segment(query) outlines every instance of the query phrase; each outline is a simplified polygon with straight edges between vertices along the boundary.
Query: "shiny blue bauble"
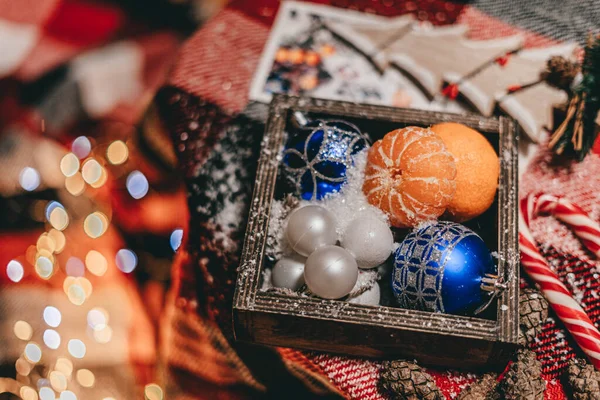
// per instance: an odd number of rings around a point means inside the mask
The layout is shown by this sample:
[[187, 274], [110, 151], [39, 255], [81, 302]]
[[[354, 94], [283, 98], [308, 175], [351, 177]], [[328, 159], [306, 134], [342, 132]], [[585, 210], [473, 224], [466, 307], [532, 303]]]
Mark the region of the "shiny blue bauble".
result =
[[327, 194], [338, 191], [343, 186], [347, 179], [347, 170], [353, 165], [353, 156], [369, 146], [368, 140], [355, 125], [342, 121], [315, 121], [290, 137], [284, 149], [282, 165], [286, 177], [293, 185], [298, 196], [305, 200], [321, 199]]
[[489, 250], [481, 238], [471, 230], [460, 224], [452, 222], [439, 222], [417, 229], [407, 235], [394, 254], [394, 267], [392, 281], [393, 291], [400, 307], [411, 309], [462, 315], [472, 315], [475, 310], [489, 299], [489, 293], [481, 289], [482, 278], [487, 274], [496, 274], [497, 269]]

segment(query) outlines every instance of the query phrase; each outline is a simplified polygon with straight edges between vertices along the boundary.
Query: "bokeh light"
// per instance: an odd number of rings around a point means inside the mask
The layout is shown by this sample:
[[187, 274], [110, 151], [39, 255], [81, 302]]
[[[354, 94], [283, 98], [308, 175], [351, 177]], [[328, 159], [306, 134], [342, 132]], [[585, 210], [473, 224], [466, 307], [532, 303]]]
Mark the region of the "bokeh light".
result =
[[131, 273], [136, 268], [138, 260], [136, 254], [132, 251], [128, 249], [120, 249], [117, 253], [115, 259], [116, 264], [119, 270], [125, 273]]
[[6, 269], [8, 278], [15, 283], [21, 281], [24, 275], [24, 271], [23, 267], [21, 263], [15, 260], [12, 260], [8, 262]]
[[62, 358], [58, 358], [55, 364], [55, 370], [60, 372], [66, 376], [69, 377], [72, 373], [73, 369], [73, 365], [71, 361], [67, 358], [61, 357]]
[[108, 219], [104, 213], [98, 212], [94, 212], [86, 217], [84, 221], [84, 231], [89, 237], [93, 238], [97, 238], [104, 234], [108, 228]]
[[84, 289], [78, 284], [74, 283], [69, 285], [66, 291], [67, 296], [70, 302], [76, 305], [82, 305], [86, 299], [86, 295]]
[[94, 330], [101, 330], [105, 328], [108, 323], [109, 317], [108, 313], [104, 308], [97, 307], [90, 310], [87, 315], [87, 321], [89, 326]]
[[44, 331], [43, 336], [43, 341], [46, 346], [51, 349], [56, 350], [60, 346], [61, 340], [60, 336], [57, 331], [50, 329], [48, 329]]
[[111, 327], [107, 325], [102, 329], [100, 330], [94, 330], [93, 333], [93, 337], [96, 342], [101, 344], [105, 344], [109, 342], [112, 338], [113, 331]]
[[144, 197], [148, 193], [149, 187], [148, 181], [145, 176], [142, 172], [136, 170], [129, 174], [126, 180], [126, 186], [129, 193], [134, 199], [140, 199]]
[[117, 140], [110, 144], [107, 150], [107, 158], [110, 163], [114, 165], [118, 165], [123, 163], [127, 160], [129, 153], [127, 146], [123, 141]]
[[102, 167], [101, 172], [100, 178], [96, 181], [91, 183], [90, 184], [91, 187], [97, 189], [104, 185], [107, 181], [108, 177], [108, 175], [105, 168]]
[[87, 253], [85, 260], [85, 264], [88, 270], [93, 274], [97, 276], [103, 276], [106, 272], [108, 267], [108, 263], [105, 257], [99, 252], [95, 250], [92, 250]]
[[64, 209], [64, 206], [60, 203], [57, 201], [51, 201], [47, 203], [45, 207], [45, 216], [48, 221], [50, 220], [50, 216], [52, 212], [55, 208], [59, 207]]
[[40, 400], [55, 400], [55, 394], [53, 390], [51, 388], [47, 387], [43, 387], [39, 389], [39, 396]]
[[53, 228], [62, 231], [67, 227], [69, 222], [69, 218], [67, 213], [65, 209], [59, 203], [51, 202], [57, 204], [57, 206], [53, 208], [49, 214], [49, 218], [48, 219]]
[[32, 388], [28, 386], [22, 386], [20, 390], [20, 397], [24, 400], [38, 400], [38, 395], [36, 391]]
[[76, 257], [71, 257], [67, 260], [66, 267], [66, 272], [68, 276], [76, 277], [80, 277], [84, 276], [85, 272], [85, 266], [83, 262], [83, 261]]
[[163, 400], [164, 396], [162, 389], [157, 384], [153, 383], [146, 385], [144, 391], [145, 399], [148, 400]]
[[29, 362], [22, 357], [19, 357], [15, 363], [15, 369], [18, 374], [23, 376], [27, 376], [31, 371], [33, 367]]
[[54, 268], [53, 262], [49, 257], [45, 256], [41, 256], [36, 259], [35, 266], [36, 273], [43, 279], [49, 279], [53, 272], [53, 266]]
[[13, 328], [13, 331], [16, 337], [21, 340], [27, 341], [31, 339], [33, 332], [33, 330], [30, 324], [24, 321], [20, 320], [15, 323], [15, 324]]
[[44, 309], [43, 314], [43, 318], [47, 325], [51, 327], [57, 327], [60, 325], [62, 318], [61, 312], [55, 307], [51, 306], [48, 306]]
[[60, 400], [77, 400], [77, 397], [74, 392], [68, 390], [64, 390], [60, 395]]
[[48, 237], [54, 242], [55, 246], [54, 252], [56, 253], [60, 253], [63, 251], [66, 244], [66, 238], [64, 234], [60, 231], [55, 229], [51, 229], [48, 233]]
[[50, 384], [55, 391], [60, 392], [65, 391], [67, 388], [67, 378], [64, 374], [59, 371], [51, 371], [49, 374], [48, 379], [49, 377]]
[[19, 176], [19, 182], [22, 188], [27, 191], [33, 191], [39, 187], [41, 181], [40, 176], [37, 170], [31, 167], [24, 167]]
[[50, 251], [48, 252], [54, 253], [56, 249], [56, 244], [52, 238], [46, 233], [44, 233], [40, 235], [36, 244], [36, 247], [38, 251], [45, 250]]
[[68, 343], [68, 350], [72, 357], [80, 359], [84, 357], [86, 353], [86, 347], [85, 345], [81, 340], [77, 339], [71, 339]]
[[91, 150], [91, 143], [88, 138], [84, 136], [80, 136], [75, 139], [72, 144], [71, 148], [73, 153], [80, 159], [82, 159], [88, 156]]
[[82, 176], [85, 182], [89, 184], [92, 184], [97, 182], [102, 178], [103, 168], [97, 160], [90, 158], [84, 162], [81, 170]]
[[94, 375], [90, 370], [86, 369], [81, 369], [77, 371], [76, 376], [77, 382], [83, 387], [89, 388], [94, 386], [95, 381], [95, 377]]
[[183, 229], [179, 228], [177, 228], [171, 233], [170, 238], [170, 244], [173, 250], [176, 252], [181, 245], [183, 237]]
[[60, 166], [61, 171], [66, 177], [70, 177], [74, 175], [78, 172], [80, 165], [79, 159], [76, 155], [72, 153], [68, 153], [61, 159]]
[[27, 360], [28, 361], [35, 364], [41, 360], [42, 352], [40, 347], [36, 343], [30, 342], [25, 346], [24, 355]]
[[71, 195], [75, 196], [79, 196], [84, 192], [85, 188], [85, 182], [81, 174], [82, 173], [77, 172], [76, 174], [65, 179], [65, 188]]

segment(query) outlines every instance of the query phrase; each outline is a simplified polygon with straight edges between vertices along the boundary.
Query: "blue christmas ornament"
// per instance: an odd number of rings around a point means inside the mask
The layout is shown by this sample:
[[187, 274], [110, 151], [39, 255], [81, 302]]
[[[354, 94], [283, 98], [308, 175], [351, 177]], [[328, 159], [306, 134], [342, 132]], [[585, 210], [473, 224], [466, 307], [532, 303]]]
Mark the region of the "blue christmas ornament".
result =
[[415, 230], [408, 235], [396, 250], [392, 282], [393, 291], [400, 306], [404, 308], [461, 315], [471, 315], [479, 308], [485, 305], [496, 291], [496, 267], [489, 250], [481, 238], [471, 230], [462, 225], [452, 222], [437, 222], [437, 223]]
[[320, 199], [329, 193], [339, 191], [347, 179], [346, 173], [353, 163], [353, 156], [370, 145], [368, 140], [355, 125], [342, 121], [315, 121], [307, 125], [289, 139], [283, 153], [283, 169], [288, 179], [294, 183], [297, 195], [306, 200]]

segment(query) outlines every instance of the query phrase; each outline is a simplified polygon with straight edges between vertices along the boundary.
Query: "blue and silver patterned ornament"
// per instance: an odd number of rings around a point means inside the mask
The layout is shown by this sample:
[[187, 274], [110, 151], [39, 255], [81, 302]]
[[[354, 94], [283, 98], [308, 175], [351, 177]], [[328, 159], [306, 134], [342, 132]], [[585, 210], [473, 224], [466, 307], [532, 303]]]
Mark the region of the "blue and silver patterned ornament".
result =
[[409, 234], [395, 251], [394, 267], [392, 281], [393, 290], [399, 305], [404, 308], [461, 315], [472, 315], [486, 305], [498, 290], [497, 285], [496, 266], [488, 248], [480, 237], [471, 230], [460, 224], [452, 222], [437, 222], [437, 223], [415, 230]]
[[295, 186], [297, 195], [305, 200], [321, 199], [326, 195], [333, 192], [339, 191], [347, 179], [347, 170], [353, 165], [353, 156], [369, 146], [368, 138], [354, 125], [344, 121], [315, 121], [310, 123], [289, 138], [283, 153], [283, 168], [286, 176]]

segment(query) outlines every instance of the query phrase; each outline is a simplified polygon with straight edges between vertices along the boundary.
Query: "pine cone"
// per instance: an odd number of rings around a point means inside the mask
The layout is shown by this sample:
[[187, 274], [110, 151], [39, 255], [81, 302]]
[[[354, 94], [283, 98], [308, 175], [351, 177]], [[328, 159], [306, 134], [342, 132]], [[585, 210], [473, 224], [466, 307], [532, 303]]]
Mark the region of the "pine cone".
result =
[[416, 364], [400, 360], [393, 361], [384, 361], [381, 376], [381, 383], [382, 389], [390, 395], [392, 399], [409, 400], [444, 400], [444, 396], [436, 385], [432, 377], [424, 371]]
[[485, 400], [493, 398], [493, 393], [498, 385], [497, 379], [497, 374], [484, 374], [480, 379], [473, 383], [468, 387], [461, 391], [456, 400]]
[[575, 400], [600, 400], [600, 373], [594, 369], [592, 365], [586, 363], [586, 361], [581, 359], [570, 359], [567, 370], [569, 387], [572, 391], [572, 398]]
[[571, 90], [571, 84], [580, 70], [579, 65], [561, 56], [553, 56], [548, 60], [546, 70], [541, 73], [540, 78], [542, 79], [552, 86], [565, 91], [569, 93]]
[[535, 289], [528, 288], [521, 291], [519, 302], [520, 325], [519, 338], [519, 344], [524, 345], [531, 343], [537, 335], [541, 333], [543, 323], [547, 320], [548, 314], [548, 303], [541, 293]]
[[541, 376], [541, 364], [536, 358], [535, 353], [529, 350], [520, 350], [517, 356], [517, 361], [513, 362], [504, 376], [498, 387], [500, 398], [507, 400], [543, 400], [545, 389], [545, 382]]

